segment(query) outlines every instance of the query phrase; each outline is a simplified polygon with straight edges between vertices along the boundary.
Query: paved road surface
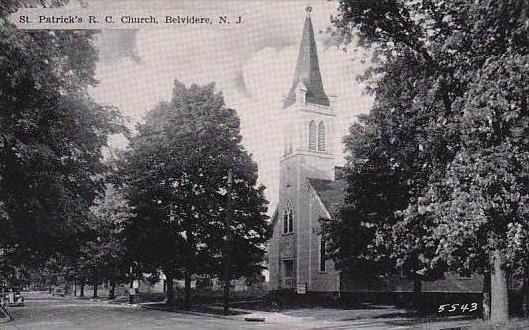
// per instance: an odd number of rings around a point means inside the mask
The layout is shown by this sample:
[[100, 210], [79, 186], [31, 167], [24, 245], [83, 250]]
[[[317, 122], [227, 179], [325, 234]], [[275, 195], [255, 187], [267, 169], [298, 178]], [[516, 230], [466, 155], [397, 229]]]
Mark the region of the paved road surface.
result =
[[110, 304], [106, 302], [79, 300], [68, 297], [55, 297], [42, 293], [27, 294], [25, 307], [9, 309], [15, 320], [6, 324], [0, 324], [0, 330], [59, 330], [66, 329], [70, 330], [81, 329], [115, 330], [156, 329], [171, 329], [175, 330], [184, 329], [198, 330], [205, 329], [225, 330], [240, 329], [286, 329], [290, 330], [301, 329], [411, 329], [407, 327], [392, 325], [375, 319], [340, 322], [332, 322], [317, 320], [313, 318], [306, 318], [287, 316], [275, 313], [266, 314], [267, 319], [266, 323], [256, 323], [244, 321], [242, 316], [226, 317], [218, 317], [167, 312], [125, 305]]

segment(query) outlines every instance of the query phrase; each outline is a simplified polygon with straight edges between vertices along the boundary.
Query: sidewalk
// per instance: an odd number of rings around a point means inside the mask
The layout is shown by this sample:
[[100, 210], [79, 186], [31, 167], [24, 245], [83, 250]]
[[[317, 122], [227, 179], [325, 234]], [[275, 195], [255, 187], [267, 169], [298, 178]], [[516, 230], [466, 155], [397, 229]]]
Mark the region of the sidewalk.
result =
[[[351, 329], [355, 328], [378, 329], [443, 329], [458, 328], [472, 325], [475, 321], [457, 317], [449, 317], [440, 319], [409, 317], [405, 310], [397, 309], [391, 306], [380, 306], [376, 309], [354, 309], [312, 308], [292, 309], [279, 312], [271, 312], [259, 311], [237, 308], [230, 308], [230, 311], [239, 312], [239, 315], [225, 315], [175, 309], [167, 310], [151, 304], [144, 304], [143, 307], [211, 318], [216, 318], [279, 325], [283, 328], [298, 329]], [[209, 309], [222, 311], [222, 306], [208, 305]]]
[[439, 318], [417, 317], [403, 309], [382, 305], [368, 305], [350, 309], [332, 308], [296, 308], [288, 309], [278, 312], [262, 311], [240, 308], [230, 308], [230, 311], [237, 313], [236, 315], [222, 315], [223, 306], [218, 305], [204, 304], [195, 306], [194, 310], [188, 311], [168, 307], [159, 302], [145, 302], [130, 304], [124, 298], [114, 302], [104, 298], [87, 298], [81, 299], [69, 296], [56, 299], [85, 301], [90, 305], [103, 305], [112, 304], [134, 309], [154, 309], [162, 312], [170, 312], [178, 314], [190, 314], [200, 318], [221, 319], [228, 321], [235, 321], [239, 324], [245, 323], [249, 326], [262, 327], [268, 327], [293, 330], [300, 329], [355, 329], [359, 328], [376, 330], [383, 329], [430, 329], [434, 330], [447, 329], [469, 329], [468, 326], [474, 326], [480, 322], [459, 317]]
[[[343, 326], [345, 323], [337, 322], [332, 322], [324, 320], [317, 320], [313, 318], [292, 316], [277, 312], [273, 312], [255, 311], [236, 308], [230, 308], [230, 311], [241, 313], [238, 315], [226, 315], [200, 312], [191, 310], [191, 311], [175, 309], [170, 310], [160, 308], [151, 304], [146, 304], [141, 307], [149, 308], [171, 312], [185, 314], [189, 314], [204, 317], [231, 320], [251, 323], [255, 322], [256, 324], [263, 323], [274, 325], [281, 325], [281, 328], [306, 329], [326, 328], [330, 327]], [[208, 308], [214, 310], [222, 311], [222, 306], [207, 305]]]
[[338, 328], [349, 329], [363, 327], [369, 328], [400, 329], [438, 329], [457, 328], [471, 325], [474, 321], [460, 317], [434, 318], [420, 318], [401, 315], [398, 313], [383, 313], [378, 310], [347, 310], [324, 308], [313, 308], [311, 309], [288, 310], [280, 312], [256, 312], [240, 317], [242, 319], [250, 317], [255, 318], [264, 318], [266, 323], [284, 324], [285, 326], [294, 324], [304, 326], [311, 328]]

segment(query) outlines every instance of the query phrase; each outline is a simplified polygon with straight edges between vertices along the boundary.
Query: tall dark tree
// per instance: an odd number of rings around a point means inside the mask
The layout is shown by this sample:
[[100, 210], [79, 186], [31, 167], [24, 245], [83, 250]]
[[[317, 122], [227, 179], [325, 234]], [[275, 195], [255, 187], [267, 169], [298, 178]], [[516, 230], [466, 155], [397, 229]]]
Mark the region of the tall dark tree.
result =
[[[125, 195], [134, 209], [135, 215], [127, 230], [131, 250], [136, 251], [140, 262], [145, 262], [162, 269], [170, 286], [175, 276], [183, 276], [185, 281], [184, 307], [190, 306], [191, 276], [198, 273], [217, 272], [213, 265], [229, 261], [233, 276], [259, 269], [258, 264], [264, 254], [263, 244], [269, 235], [268, 224], [266, 220], [266, 201], [263, 196], [263, 187], [256, 187], [257, 169], [250, 156], [242, 147], [238, 119], [234, 110], [226, 107], [222, 95], [215, 91], [214, 84], [187, 87], [176, 81], [172, 99], [170, 103], [161, 103], [147, 115], [146, 123], [138, 126], [138, 135], [131, 140], [130, 148], [124, 160], [121, 171], [125, 184]], [[227, 180], [230, 172], [234, 180]]]
[[94, 198], [104, 187], [101, 175], [106, 169], [102, 162], [102, 147], [106, 145], [108, 136], [122, 131], [120, 116], [116, 109], [95, 103], [87, 92], [88, 87], [96, 84], [94, 73], [97, 57], [93, 42], [94, 32], [65, 30], [41, 31], [23, 31], [8, 23], [6, 17], [9, 12], [16, 10], [17, 1], [7, 1], [0, 6], [0, 214], [0, 248], [16, 247], [16, 251], [25, 250], [30, 255], [50, 255], [61, 249], [64, 253], [77, 250], [80, 238], [77, 234], [83, 230]]
[[[422, 275], [446, 266], [455, 271], [472, 271], [491, 275], [492, 286], [486, 281], [484, 289], [492, 288], [492, 318], [497, 322], [508, 318], [506, 271], [525, 265], [514, 251], [527, 252], [523, 238], [525, 234], [526, 163], [527, 141], [520, 137], [526, 135], [527, 99], [526, 83], [528, 49], [528, 4], [526, 0], [490, 1], [444, 1], [440, 0], [394, 1], [342, 0], [339, 7], [339, 14], [334, 20], [335, 32], [342, 34], [345, 45], [356, 40], [359, 45], [369, 49], [374, 61], [365, 78], [376, 98], [369, 122], [364, 121], [374, 133], [374, 145], [379, 151], [350, 154], [364, 161], [352, 167], [353, 173], [382, 157], [384, 165], [380, 166], [380, 174], [396, 174], [397, 182], [404, 192], [403, 199], [392, 207], [394, 221], [376, 227], [373, 241], [387, 250], [398, 265], [412, 264], [415, 274]], [[351, 228], [363, 219], [361, 213], [340, 220]], [[371, 187], [385, 199], [391, 196], [386, 187], [379, 187], [376, 183]], [[370, 209], [367, 203], [349, 198], [354, 209]], [[350, 139], [362, 142], [364, 135], [357, 137], [351, 135]]]

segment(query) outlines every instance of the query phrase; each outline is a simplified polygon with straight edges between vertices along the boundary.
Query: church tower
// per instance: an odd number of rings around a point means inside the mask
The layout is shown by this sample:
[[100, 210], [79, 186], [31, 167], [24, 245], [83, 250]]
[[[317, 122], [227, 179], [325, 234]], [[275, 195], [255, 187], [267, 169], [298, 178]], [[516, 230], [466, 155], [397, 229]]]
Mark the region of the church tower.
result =
[[270, 279], [272, 286], [279, 289], [304, 287], [308, 290], [314, 290], [312, 273], [317, 273], [325, 266], [319, 267], [320, 260], [320, 239], [318, 234], [319, 216], [327, 216], [325, 209], [319, 213], [315, 211], [318, 206], [309, 180], [335, 181], [335, 166], [334, 147], [330, 138], [333, 127], [334, 114], [331, 100], [324, 89], [319, 63], [311, 16], [311, 7], [307, 7], [298, 58], [291, 87], [283, 102], [283, 109], [287, 118], [284, 128], [284, 147], [280, 162], [280, 181], [278, 207], [275, 216], [274, 235], [270, 245]]
[[310, 14], [312, 8], [306, 7], [307, 15], [304, 24], [298, 58], [290, 91], [284, 100], [283, 111], [288, 112], [289, 119], [284, 128], [284, 150], [280, 163], [282, 184], [289, 186], [297, 171], [301, 178], [334, 179], [334, 162], [333, 148], [329, 134], [332, 130], [333, 120], [335, 116], [332, 109], [330, 100], [324, 89], [319, 64], [318, 56]]

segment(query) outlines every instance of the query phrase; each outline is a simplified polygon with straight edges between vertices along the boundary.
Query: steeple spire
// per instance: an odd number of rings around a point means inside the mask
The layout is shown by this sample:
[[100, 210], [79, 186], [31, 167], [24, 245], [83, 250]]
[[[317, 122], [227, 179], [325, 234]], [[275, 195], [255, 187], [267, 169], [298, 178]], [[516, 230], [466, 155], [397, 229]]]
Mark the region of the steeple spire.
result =
[[305, 98], [306, 102], [326, 106], [330, 105], [329, 99], [324, 90], [319, 65], [318, 57], [313, 28], [310, 15], [312, 8], [307, 5], [306, 10], [307, 14], [304, 25], [297, 63], [294, 75], [292, 86], [284, 102], [284, 107], [287, 107], [296, 102], [296, 88], [301, 81], [306, 89], [306, 94]]

